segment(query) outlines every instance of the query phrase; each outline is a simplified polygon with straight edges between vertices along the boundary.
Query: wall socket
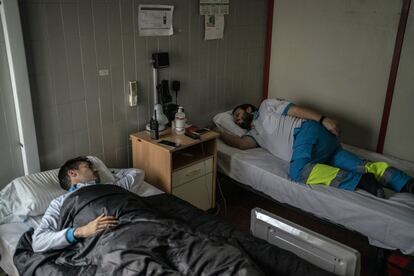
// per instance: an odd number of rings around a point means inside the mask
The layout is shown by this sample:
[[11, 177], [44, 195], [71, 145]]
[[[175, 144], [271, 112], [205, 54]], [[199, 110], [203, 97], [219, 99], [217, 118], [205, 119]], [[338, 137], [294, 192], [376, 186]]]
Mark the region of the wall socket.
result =
[[131, 108], [132, 107], [137, 105], [137, 89], [138, 89], [137, 85], [137, 81], [129, 81], [129, 91], [128, 104]]
[[109, 70], [107, 69], [102, 69], [98, 71], [100, 77], [101, 76], [108, 76], [109, 74]]

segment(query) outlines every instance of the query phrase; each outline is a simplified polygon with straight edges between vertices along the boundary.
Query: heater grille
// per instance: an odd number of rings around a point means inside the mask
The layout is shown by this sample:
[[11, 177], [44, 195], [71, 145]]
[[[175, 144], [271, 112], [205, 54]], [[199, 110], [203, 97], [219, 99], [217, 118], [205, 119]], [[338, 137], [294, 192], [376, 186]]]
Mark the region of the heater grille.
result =
[[279, 247], [292, 252], [311, 263], [323, 269], [338, 275], [350, 276], [360, 274], [360, 255], [358, 251], [324, 236], [305, 228], [259, 208], [254, 208], [251, 212], [251, 231], [253, 235]]

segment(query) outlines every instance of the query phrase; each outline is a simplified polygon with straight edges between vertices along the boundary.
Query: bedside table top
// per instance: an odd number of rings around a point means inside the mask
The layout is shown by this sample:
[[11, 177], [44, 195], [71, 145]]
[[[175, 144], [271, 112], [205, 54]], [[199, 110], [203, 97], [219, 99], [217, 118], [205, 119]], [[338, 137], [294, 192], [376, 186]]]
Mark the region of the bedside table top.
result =
[[[143, 131], [136, 133], [130, 135], [130, 139], [138, 139], [144, 142], [150, 143], [156, 146], [171, 152], [179, 151], [179, 150], [207, 141], [218, 138], [219, 134], [213, 131], [210, 131], [199, 136], [202, 139], [193, 139], [184, 135], [185, 134], [179, 135], [174, 132], [171, 132], [171, 129], [169, 129], [164, 132], [166, 134], [160, 134], [160, 139], [154, 140], [150, 138], [149, 132]], [[182, 146], [176, 148], [161, 144], [157, 143], [162, 140], [165, 140], [177, 143]]]

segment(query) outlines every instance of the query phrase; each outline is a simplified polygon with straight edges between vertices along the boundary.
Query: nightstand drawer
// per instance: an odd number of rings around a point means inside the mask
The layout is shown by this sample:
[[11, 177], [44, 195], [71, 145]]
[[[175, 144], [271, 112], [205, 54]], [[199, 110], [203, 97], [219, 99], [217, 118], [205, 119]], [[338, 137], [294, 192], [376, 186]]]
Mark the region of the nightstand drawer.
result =
[[182, 185], [178, 187], [172, 189], [172, 194], [182, 199], [203, 210], [207, 210], [212, 208], [212, 173], [208, 173], [208, 174], [193, 180]]
[[209, 158], [209, 159], [196, 163], [192, 165], [176, 171], [172, 173], [172, 188], [177, 187], [183, 184], [192, 180], [200, 177], [208, 173], [212, 173], [213, 162], [213, 158]]

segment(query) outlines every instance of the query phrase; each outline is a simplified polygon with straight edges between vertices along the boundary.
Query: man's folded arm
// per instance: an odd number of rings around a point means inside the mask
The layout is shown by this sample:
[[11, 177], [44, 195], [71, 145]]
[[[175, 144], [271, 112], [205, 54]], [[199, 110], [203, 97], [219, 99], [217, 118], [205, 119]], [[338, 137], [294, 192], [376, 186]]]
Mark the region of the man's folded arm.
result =
[[48, 250], [59, 249], [64, 248], [76, 242], [77, 240], [74, 236], [75, 229], [69, 228], [58, 230], [58, 224], [60, 212], [59, 211], [61, 206], [57, 206], [60, 204], [59, 198], [52, 201], [49, 207], [46, 211], [39, 226], [35, 231], [32, 238], [32, 247], [34, 252], [43, 252]]
[[319, 122], [328, 130], [332, 133], [337, 136], [340, 134], [340, 130], [339, 125], [337, 121], [327, 117], [322, 116], [321, 114], [311, 109], [294, 105], [291, 105], [287, 111], [287, 115], [303, 119], [309, 120], [313, 120]]
[[227, 144], [233, 147], [234, 147], [245, 150], [257, 147], [257, 143], [255, 141], [252, 137], [246, 135], [241, 137], [227, 133], [223, 131], [214, 130], [220, 133], [220, 138]]
[[112, 184], [120, 186], [128, 190], [132, 191], [136, 190], [140, 186], [144, 179], [145, 175], [146, 174], [142, 171], [137, 169], [131, 168], [129, 169], [125, 169], [116, 174], [117, 180]]

